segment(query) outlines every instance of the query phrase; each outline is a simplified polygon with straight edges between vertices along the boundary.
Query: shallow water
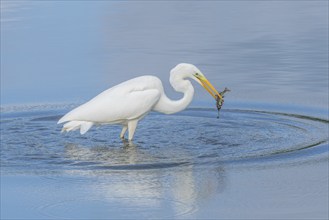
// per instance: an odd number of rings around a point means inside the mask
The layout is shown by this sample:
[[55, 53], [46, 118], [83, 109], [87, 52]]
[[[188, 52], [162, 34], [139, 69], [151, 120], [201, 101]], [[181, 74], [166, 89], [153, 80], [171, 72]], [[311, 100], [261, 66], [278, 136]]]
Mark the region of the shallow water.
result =
[[2, 140], [2, 167], [15, 172], [21, 172], [26, 169], [31, 172], [60, 172], [70, 170], [80, 170], [86, 172], [113, 170], [130, 170], [157, 169], [190, 166], [211, 166], [222, 163], [229, 164], [272, 162], [279, 162], [284, 159], [289, 161], [294, 159], [301, 160], [305, 157], [325, 157], [327, 153], [326, 146], [328, 139], [328, 120], [306, 116], [263, 111], [241, 110], [234, 109], [221, 111], [220, 119], [216, 119], [216, 112], [212, 109], [193, 108], [175, 115], [167, 116], [155, 113], [140, 122], [134, 143], [122, 142], [118, 137], [121, 127], [115, 126], [94, 127], [92, 131], [82, 137], [78, 132], [60, 135], [60, 126], [55, 124], [62, 115], [43, 111], [19, 113], [15, 112], [3, 114], [1, 130]]
[[[319, 106], [328, 108], [328, 1], [183, 1], [136, 2], [126, 1], [1, 1], [1, 53], [6, 55], [1, 57], [1, 92], [2, 104], [22, 103], [77, 102], [82, 103], [104, 90], [121, 82], [141, 75], [150, 74], [158, 76], [162, 81], [169, 97], [180, 97], [171, 87], [168, 80], [170, 69], [182, 62], [194, 63], [220, 91], [227, 87], [231, 89], [230, 100], [292, 104], [300, 104], [304, 106]], [[197, 84], [195, 99], [211, 101], [211, 97]]]
[[[60, 135], [61, 126], [55, 123], [67, 109], [38, 108], [34, 109], [28, 108], [23, 111], [18, 109], [12, 110], [3, 109], [1, 121], [1, 163], [3, 200], [1, 217], [66, 218], [169, 218], [250, 217], [254, 218], [273, 217], [323, 217], [328, 213], [324, 207], [327, 202], [326, 197], [328, 154], [328, 120], [323, 118], [267, 111], [232, 109], [223, 109], [218, 120], [216, 109], [192, 108], [175, 115], [166, 115], [153, 113], [140, 122], [133, 145], [122, 141], [118, 137], [121, 127], [111, 126], [93, 127], [84, 137], [77, 132]], [[253, 191], [262, 198], [241, 198], [233, 204], [228, 200]], [[261, 203], [270, 199], [289, 204], [289, 213], [282, 206], [269, 208], [272, 201]], [[247, 202], [265, 209], [254, 214], [246, 211], [250, 208]], [[311, 206], [301, 211], [300, 207], [304, 197], [307, 197]], [[318, 184], [312, 187], [313, 192], [309, 192], [309, 177], [315, 178]], [[293, 181], [302, 177], [303, 181], [295, 183], [296, 187], [282, 181]], [[17, 204], [22, 210], [19, 215], [12, 206]], [[15, 198], [19, 193], [25, 195], [18, 202]], [[278, 181], [278, 185], [274, 184], [274, 189], [268, 186], [273, 181]], [[226, 211], [243, 205], [239, 209], [233, 212]], [[219, 210], [211, 208], [216, 204], [220, 204]], [[244, 185], [241, 192], [241, 185], [236, 186], [236, 181]], [[282, 214], [276, 216], [277, 210]], [[307, 176], [300, 172], [301, 168]], [[254, 175], [254, 180], [248, 179]], [[305, 190], [296, 194], [301, 189]], [[290, 204], [293, 200], [295, 205]]]
[[[157, 218], [230, 219], [329, 219], [328, 171], [328, 1], [137, 1], [11, 1], [1, 0], [1, 219], [152, 219]], [[180, 94], [174, 92], [168, 81], [170, 69], [180, 62], [195, 63], [219, 91], [226, 87], [231, 88], [218, 120], [214, 100], [196, 83], [194, 101], [191, 106], [201, 106], [170, 116], [153, 113], [139, 123], [133, 146], [117, 138], [121, 130], [119, 126], [94, 127], [83, 137], [77, 132], [61, 134], [57, 119], [77, 105], [30, 105], [25, 103], [83, 103], [105, 89], [136, 76], [151, 74], [160, 78], [169, 97], [180, 98]]]

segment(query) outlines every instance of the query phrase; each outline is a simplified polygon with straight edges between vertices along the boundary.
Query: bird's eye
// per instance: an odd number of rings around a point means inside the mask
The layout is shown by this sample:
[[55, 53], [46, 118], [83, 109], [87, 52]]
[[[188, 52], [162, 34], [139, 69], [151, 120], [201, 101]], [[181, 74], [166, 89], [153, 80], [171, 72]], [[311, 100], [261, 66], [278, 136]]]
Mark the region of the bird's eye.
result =
[[196, 73], [197, 76], [200, 74]]

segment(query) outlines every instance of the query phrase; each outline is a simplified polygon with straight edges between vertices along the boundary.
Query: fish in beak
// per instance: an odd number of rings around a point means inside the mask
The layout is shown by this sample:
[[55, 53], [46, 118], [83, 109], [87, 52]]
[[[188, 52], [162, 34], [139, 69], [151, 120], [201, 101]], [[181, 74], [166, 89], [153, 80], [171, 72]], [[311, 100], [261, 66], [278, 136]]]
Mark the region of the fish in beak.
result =
[[219, 112], [224, 102], [224, 95], [225, 93], [230, 91], [229, 89], [225, 88], [222, 92], [218, 92], [205, 76], [202, 74], [197, 73], [193, 76], [195, 76], [197, 82], [206, 89], [211, 96], [216, 100], [216, 106], [218, 111], [218, 115], [217, 118], [219, 118]]

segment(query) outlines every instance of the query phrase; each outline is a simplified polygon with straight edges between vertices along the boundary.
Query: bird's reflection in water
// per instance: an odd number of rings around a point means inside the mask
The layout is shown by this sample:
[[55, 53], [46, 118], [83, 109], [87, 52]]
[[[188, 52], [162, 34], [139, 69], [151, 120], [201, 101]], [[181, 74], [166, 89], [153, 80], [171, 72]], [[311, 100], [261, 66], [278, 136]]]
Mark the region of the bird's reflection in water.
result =
[[107, 166], [135, 164], [137, 163], [138, 148], [130, 142], [123, 142], [122, 146], [113, 145], [109, 146], [105, 146], [99, 145], [91, 147], [87, 147], [82, 145], [72, 144], [67, 144], [65, 147], [65, 153], [66, 159], [70, 160], [74, 163], [89, 162], [95, 165], [97, 164], [101, 166]]
[[[113, 208], [122, 209], [129, 209], [135, 213], [148, 211], [148, 213], [159, 214], [166, 217], [181, 216], [185, 214], [193, 215], [193, 210], [198, 210], [198, 204], [203, 203], [210, 199], [225, 187], [225, 171], [223, 166], [219, 165], [198, 165], [189, 160], [188, 152], [177, 152], [182, 160], [180, 164], [169, 157], [159, 162], [152, 148], [146, 148], [137, 144], [135, 145], [123, 143], [121, 145], [85, 147], [80, 145], [70, 144], [65, 147], [65, 152], [67, 159], [74, 161], [75, 164], [86, 164], [86, 168], [68, 171], [72, 174], [82, 174], [96, 179], [88, 184], [88, 189], [94, 198], [96, 197], [101, 198]], [[161, 148], [156, 148], [163, 157], [166, 150]], [[124, 212], [122, 217], [131, 217], [129, 212]]]

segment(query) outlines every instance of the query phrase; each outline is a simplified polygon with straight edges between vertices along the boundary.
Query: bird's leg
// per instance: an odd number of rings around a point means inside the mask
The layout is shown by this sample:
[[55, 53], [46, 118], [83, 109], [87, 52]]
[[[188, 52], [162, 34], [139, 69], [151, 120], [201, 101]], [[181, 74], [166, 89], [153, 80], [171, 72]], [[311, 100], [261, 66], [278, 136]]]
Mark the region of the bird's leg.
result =
[[129, 132], [128, 136], [128, 140], [130, 141], [132, 140], [137, 126], [138, 120], [131, 120], [133, 121], [129, 121], [128, 124], [128, 134]]
[[121, 132], [120, 137], [122, 139], [124, 139], [125, 132], [127, 131], [128, 126], [126, 125], [124, 125]]

